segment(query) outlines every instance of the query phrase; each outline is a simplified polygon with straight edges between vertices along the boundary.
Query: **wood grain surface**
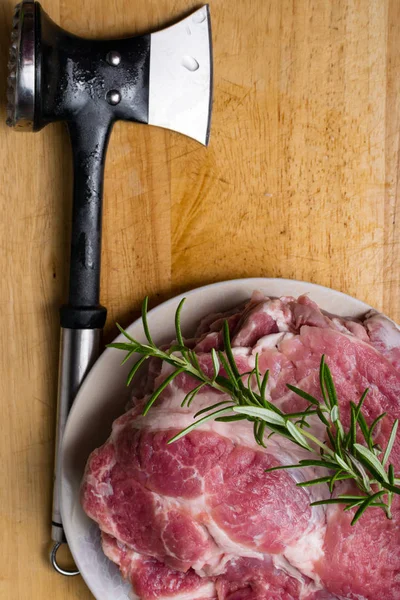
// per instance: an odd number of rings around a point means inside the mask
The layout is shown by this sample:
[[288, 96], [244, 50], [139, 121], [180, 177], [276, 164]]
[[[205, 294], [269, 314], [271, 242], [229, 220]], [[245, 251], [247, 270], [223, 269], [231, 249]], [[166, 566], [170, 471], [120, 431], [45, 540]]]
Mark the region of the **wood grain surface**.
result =
[[[399, 134], [400, 118], [400, 0], [210, 0], [214, 43], [215, 95], [211, 142], [208, 149], [175, 133], [120, 122], [113, 131], [106, 167], [102, 285], [102, 303], [109, 308], [106, 337], [114, 337], [116, 319], [125, 324], [132, 320], [145, 293], [151, 296], [153, 305], [183, 290], [214, 281], [245, 276], [285, 277], [313, 281], [349, 293], [400, 320]], [[2, 600], [92, 599], [81, 577], [68, 580], [54, 574], [48, 563], [58, 343], [58, 307], [65, 297], [69, 249], [71, 177], [69, 141], [61, 125], [53, 125], [36, 134], [17, 134], [6, 128], [4, 103], [8, 41], [14, 0], [0, 1], [0, 80], [1, 102], [0, 145], [0, 257], [1, 279], [0, 381], [1, 425], [0, 448], [0, 596]], [[87, 36], [116, 36], [152, 30], [198, 6], [193, 0], [43, 0], [42, 5], [55, 21], [75, 33]]]

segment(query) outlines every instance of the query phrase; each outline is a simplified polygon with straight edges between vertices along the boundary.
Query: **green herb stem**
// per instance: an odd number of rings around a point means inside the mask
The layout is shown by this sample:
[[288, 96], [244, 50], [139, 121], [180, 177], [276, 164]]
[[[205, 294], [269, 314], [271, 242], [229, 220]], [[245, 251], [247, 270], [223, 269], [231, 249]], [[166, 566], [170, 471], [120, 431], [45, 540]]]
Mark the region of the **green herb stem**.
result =
[[[224, 352], [211, 350], [213, 374], [210, 378], [200, 366], [196, 353], [186, 346], [181, 328], [181, 315], [184, 299], [180, 302], [175, 315], [176, 343], [166, 352], [156, 346], [151, 335], [147, 318], [148, 298], [142, 305], [142, 320], [147, 343], [141, 343], [133, 338], [118, 325], [127, 342], [116, 342], [108, 346], [127, 352], [124, 363], [137, 353], [141, 357], [133, 366], [128, 377], [128, 385], [143, 363], [150, 357], [161, 359], [171, 365], [174, 369], [151, 395], [142, 413], [146, 415], [168, 385], [179, 375], [185, 373], [193, 377], [198, 383], [185, 397], [180, 406], [187, 409], [204, 388], [209, 387], [229, 397], [204, 408], [194, 414], [194, 422], [173, 437], [168, 443], [175, 442], [208, 421], [231, 422], [247, 420], [252, 423], [256, 443], [265, 449], [267, 440], [273, 435], [283, 437], [311, 454], [312, 458], [299, 460], [298, 464], [274, 466], [266, 471], [311, 467], [324, 467], [330, 474], [296, 484], [301, 487], [326, 484], [331, 497], [313, 502], [311, 506], [327, 504], [345, 504], [344, 511], [356, 509], [352, 521], [353, 526], [368, 508], [381, 508], [390, 520], [393, 494], [400, 494], [400, 478], [395, 474], [393, 465], [388, 463], [398, 430], [398, 420], [394, 421], [385, 451], [375, 443], [373, 437], [377, 424], [386, 416], [385, 412], [377, 416], [369, 427], [364, 416], [363, 408], [368, 392], [366, 388], [357, 404], [350, 402], [350, 425], [347, 431], [341, 420], [339, 400], [332, 375], [324, 356], [322, 355], [319, 372], [320, 391], [322, 402], [307, 392], [288, 383], [288, 389], [308, 403], [304, 411], [284, 414], [267, 396], [268, 371], [262, 376], [259, 369], [259, 356], [255, 356], [255, 368], [247, 373], [240, 373], [232, 350], [228, 321], [223, 323]], [[335, 495], [336, 486], [346, 480], [351, 481], [363, 495], [359, 496]], [[325, 429], [324, 439], [320, 439], [308, 430], [311, 426], [310, 418], [319, 419]], [[356, 440], [360, 432], [362, 443]], [[225, 375], [221, 375], [221, 369], [225, 370]]]

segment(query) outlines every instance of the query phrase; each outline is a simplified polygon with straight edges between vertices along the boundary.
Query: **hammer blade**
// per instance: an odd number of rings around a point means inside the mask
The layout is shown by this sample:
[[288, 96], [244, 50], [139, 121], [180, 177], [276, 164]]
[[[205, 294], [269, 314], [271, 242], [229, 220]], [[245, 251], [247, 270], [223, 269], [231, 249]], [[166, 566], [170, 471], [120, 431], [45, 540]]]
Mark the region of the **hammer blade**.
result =
[[205, 5], [185, 19], [172, 26], [151, 35], [150, 56], [149, 105], [148, 123], [182, 133], [207, 146], [209, 139], [212, 102], [213, 72], [212, 67], [212, 45], [209, 6]]

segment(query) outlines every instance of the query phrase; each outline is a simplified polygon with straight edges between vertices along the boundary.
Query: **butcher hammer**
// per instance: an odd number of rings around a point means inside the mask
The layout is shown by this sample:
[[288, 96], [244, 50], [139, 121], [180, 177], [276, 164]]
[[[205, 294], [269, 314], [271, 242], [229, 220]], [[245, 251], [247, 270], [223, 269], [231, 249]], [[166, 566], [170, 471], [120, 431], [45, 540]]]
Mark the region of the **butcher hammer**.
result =
[[51, 122], [64, 120], [68, 129], [72, 147], [74, 179], [69, 288], [69, 299], [60, 309], [61, 334], [52, 528], [53, 549], [50, 556], [53, 567], [62, 575], [76, 575], [79, 571], [67, 571], [58, 565], [57, 550], [66, 541], [60, 511], [60, 478], [62, 438], [69, 411], [80, 385], [100, 352], [101, 335], [106, 319], [106, 308], [100, 304], [100, 274], [103, 183], [106, 150], [113, 125], [118, 119], [159, 126], [182, 133], [206, 145], [209, 139], [212, 98], [212, 49], [209, 8], [204, 6], [176, 24], [155, 33], [116, 40], [94, 40], [78, 37], [62, 29], [52, 21], [37, 2], [26, 0], [15, 7], [10, 50], [7, 102], [7, 124], [19, 131], [38, 131]]

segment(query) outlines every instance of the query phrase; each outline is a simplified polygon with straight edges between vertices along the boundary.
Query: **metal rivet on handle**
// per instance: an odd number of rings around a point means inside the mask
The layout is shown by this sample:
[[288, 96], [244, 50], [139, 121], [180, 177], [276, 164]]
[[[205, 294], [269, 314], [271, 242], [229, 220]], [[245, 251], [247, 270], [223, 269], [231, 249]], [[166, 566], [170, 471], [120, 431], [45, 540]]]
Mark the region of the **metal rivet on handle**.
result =
[[120, 64], [121, 60], [121, 55], [116, 51], [111, 51], [107, 53], [106, 59], [109, 64], [113, 66], [117, 66]]
[[111, 105], [117, 105], [121, 100], [121, 95], [119, 91], [117, 90], [111, 90], [107, 92], [106, 97], [107, 102]]

